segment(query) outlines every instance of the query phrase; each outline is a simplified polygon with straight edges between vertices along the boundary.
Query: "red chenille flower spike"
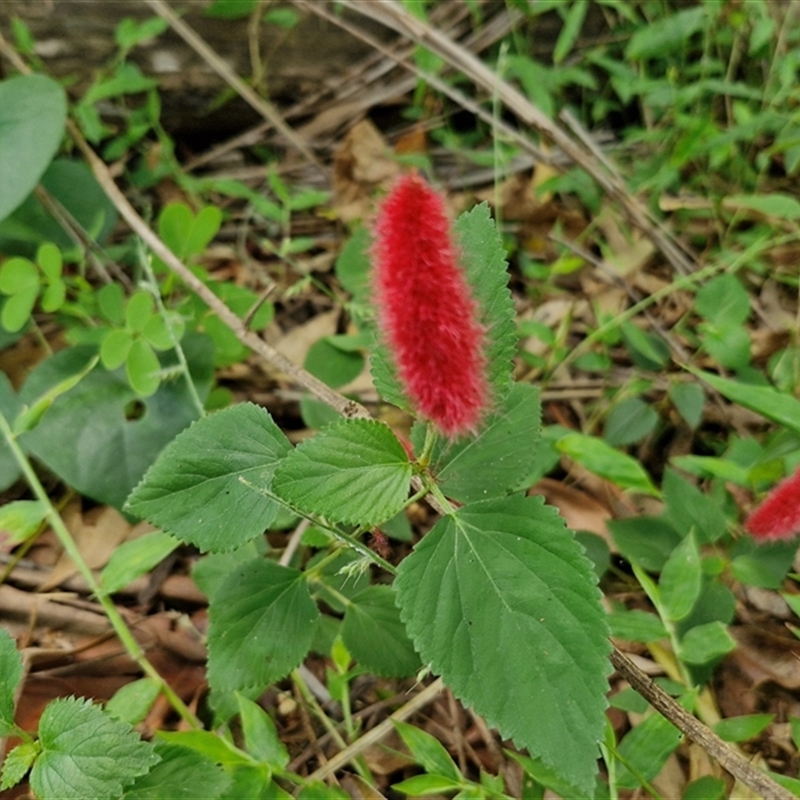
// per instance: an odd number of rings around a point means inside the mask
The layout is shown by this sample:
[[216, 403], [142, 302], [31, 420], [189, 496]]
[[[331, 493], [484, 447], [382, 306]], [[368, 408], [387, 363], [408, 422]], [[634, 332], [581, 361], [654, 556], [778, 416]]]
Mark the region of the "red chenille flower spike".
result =
[[392, 353], [405, 393], [419, 414], [432, 422], [446, 435], [452, 437], [474, 432], [489, 404], [489, 389], [485, 374], [484, 331], [477, 319], [477, 307], [464, 274], [458, 262], [443, 199], [418, 175], [406, 175], [399, 179], [381, 205], [375, 227], [374, 262], [374, 292], [382, 334]]
[[766, 498], [750, 515], [744, 524], [746, 529], [755, 539], [769, 540], [788, 539], [800, 533], [800, 468], [793, 476], [779, 483]]

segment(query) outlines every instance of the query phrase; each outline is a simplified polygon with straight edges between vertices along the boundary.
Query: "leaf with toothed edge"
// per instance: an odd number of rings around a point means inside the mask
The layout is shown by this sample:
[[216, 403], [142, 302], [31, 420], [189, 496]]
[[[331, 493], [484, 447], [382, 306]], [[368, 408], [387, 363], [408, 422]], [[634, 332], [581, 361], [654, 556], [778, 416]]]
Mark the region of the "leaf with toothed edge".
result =
[[485, 717], [487, 722], [559, 773], [563, 779], [588, 792], [594, 785], [598, 744], [604, 732], [608, 667], [608, 630], [592, 565], [556, 510], [544, 505], [542, 498], [515, 495], [470, 504], [441, 519], [401, 564], [395, 584], [402, 618], [420, 655], [461, 700]]

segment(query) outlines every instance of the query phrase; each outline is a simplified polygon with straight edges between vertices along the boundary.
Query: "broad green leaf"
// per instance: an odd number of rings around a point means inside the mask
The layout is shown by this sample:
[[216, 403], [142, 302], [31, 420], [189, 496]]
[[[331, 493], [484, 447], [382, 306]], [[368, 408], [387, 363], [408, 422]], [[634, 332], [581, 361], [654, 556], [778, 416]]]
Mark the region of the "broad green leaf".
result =
[[780, 588], [794, 560], [797, 550], [797, 542], [794, 540], [765, 543], [758, 543], [750, 537], [741, 537], [732, 548], [730, 554], [732, 575], [738, 581], [746, 585], [775, 590]]
[[19, 783], [31, 767], [39, 751], [35, 743], [23, 743], [13, 748], [6, 756], [0, 771], [0, 792], [8, 789]]
[[101, 574], [103, 589], [108, 593], [115, 593], [149, 571], [163, 560], [181, 544], [177, 539], [161, 531], [153, 531], [116, 547]]
[[157, 391], [161, 381], [159, 373], [161, 365], [157, 356], [145, 339], [135, 338], [128, 351], [125, 364], [127, 377], [132, 389], [142, 397], [149, 397]]
[[561, 438], [556, 444], [559, 450], [592, 472], [612, 482], [624, 489], [634, 490], [659, 497], [659, 492], [652, 482], [641, 464], [630, 456], [613, 448], [601, 439], [583, 433], [570, 433]]
[[23, 289], [7, 298], [4, 303], [0, 315], [0, 324], [7, 331], [13, 333], [21, 330], [29, 320], [40, 289], [38, 285]]
[[23, 665], [21, 656], [17, 649], [15, 641], [4, 627], [0, 627], [0, 737], [13, 730], [15, 709], [14, 704], [15, 695], [23, 673]]
[[401, 564], [395, 584], [402, 617], [423, 661], [442, 677], [455, 694], [515, 742], [559, 772], [563, 779], [587, 791], [594, 784], [598, 742], [603, 735], [608, 648], [607, 629], [592, 566], [554, 508], [546, 507], [541, 498], [515, 495], [468, 505], [441, 519]]
[[642, 59], [663, 57], [688, 44], [688, 39], [703, 28], [706, 23], [709, 11], [704, 5], [683, 10], [670, 15], [666, 15], [652, 23], [640, 26], [631, 37], [625, 51], [627, 59], [635, 61]]
[[[620, 758], [622, 765], [617, 774], [617, 784], [620, 788], [635, 789], [641, 785], [639, 777], [646, 781], [650, 781], [658, 775], [670, 754], [675, 751], [682, 739], [682, 733], [664, 717], [657, 713], [652, 713], [625, 735], [619, 747]], [[630, 771], [625, 765], [631, 766]]]
[[341, 634], [347, 649], [360, 665], [370, 672], [384, 677], [407, 677], [415, 674], [421, 667], [420, 660], [409, 639], [395, 603], [395, 593], [390, 586], [377, 585], [371, 586], [354, 596], [346, 608]]
[[677, 531], [685, 533], [694, 528], [701, 543], [713, 543], [727, 532], [727, 521], [719, 505], [709, 502], [709, 498], [698, 489], [680, 476], [673, 469], [667, 469], [664, 474], [663, 488], [667, 511], [666, 515]]
[[39, 248], [36, 255], [36, 262], [50, 281], [54, 282], [59, 280], [62, 274], [63, 264], [61, 251], [57, 246], [49, 242], [45, 242]]
[[724, 800], [727, 796], [727, 788], [724, 780], [714, 777], [710, 775], [706, 775], [693, 781], [687, 785], [682, 795], [681, 800]]
[[8, 537], [7, 541], [19, 543], [24, 541], [36, 533], [46, 516], [49, 508], [46, 503], [36, 500], [20, 500], [10, 502], [0, 507], [0, 533]]
[[126, 505], [129, 511], [202, 550], [223, 551], [234, 549], [263, 532], [275, 518], [279, 504], [257, 490], [268, 489], [277, 464], [290, 450], [290, 445], [267, 411], [253, 404], [246, 403], [227, 408], [199, 420], [172, 441], [132, 493]]
[[682, 660], [690, 664], [703, 664], [721, 657], [732, 651], [736, 646], [736, 642], [732, 637], [724, 624], [718, 621], [714, 621], [691, 628], [681, 639], [679, 655]]
[[758, 195], [736, 194], [726, 196], [723, 202], [723, 208], [734, 210], [749, 209], [766, 216], [793, 221], [800, 219], [800, 202], [793, 196], [776, 192], [765, 195]]
[[[22, 409], [20, 401], [8, 377], [4, 372], [0, 371], [0, 413], [12, 427]], [[4, 437], [0, 435], [0, 491], [5, 490], [17, 480], [20, 474], [19, 466], [10, 451]]]
[[125, 311], [126, 323], [129, 328], [134, 331], [140, 333], [143, 329], [146, 323], [154, 313], [154, 300], [152, 295], [149, 291], [141, 290], [133, 294], [128, 300]]
[[46, 413], [52, 406], [56, 400], [69, 392], [83, 381], [92, 371], [97, 363], [97, 357], [94, 356], [73, 373], [68, 374], [37, 397], [29, 399], [24, 409], [14, 421], [14, 433], [20, 435], [37, 427]]
[[37, 74], [13, 77], [0, 82], [0, 184], [3, 188], [0, 198], [0, 220], [6, 218], [35, 188], [56, 152], [63, 136], [67, 110], [66, 96], [62, 87], [55, 81], [45, 76]]
[[457, 784], [463, 781], [462, 775], [443, 745], [433, 736], [420, 728], [404, 722], [394, 720], [393, 723], [415, 761], [424, 768], [426, 772], [446, 777]]
[[148, 772], [160, 759], [152, 745], [141, 740], [140, 736], [127, 724], [111, 717], [90, 701], [72, 697], [54, 700], [47, 705], [40, 719], [38, 732], [41, 751], [33, 766], [30, 779], [31, 787], [37, 796], [44, 798], [109, 800], [120, 797], [124, 786], [139, 776]]
[[157, 681], [149, 677], [145, 677], [126, 684], [116, 691], [105, 705], [106, 712], [117, 719], [132, 725], [136, 725], [143, 721], [149, 712], [153, 704], [159, 695], [161, 688]]
[[304, 362], [304, 368], [332, 388], [337, 388], [349, 383], [359, 375], [364, 367], [365, 361], [363, 356], [356, 352], [346, 352], [334, 346], [326, 337], [315, 342], [309, 349]]
[[651, 572], [660, 572], [673, 550], [680, 543], [681, 538], [671, 525], [661, 518], [643, 516], [626, 518], [607, 521], [614, 541], [623, 556], [631, 562]]
[[377, 421], [354, 419], [333, 424], [298, 446], [277, 466], [272, 486], [273, 491], [293, 507], [343, 523], [377, 525], [398, 513], [408, 497], [412, 468], [403, 446], [387, 426]]
[[351, 236], [345, 244], [335, 262], [334, 269], [337, 277], [343, 288], [352, 295], [354, 300], [358, 302], [365, 302], [369, 291], [370, 260], [368, 254], [371, 239], [368, 229], [360, 226]]
[[512, 366], [517, 344], [514, 306], [508, 286], [508, 266], [501, 236], [490, 213], [488, 203], [484, 202], [459, 216], [454, 225], [454, 232], [459, 249], [461, 261], [479, 309], [479, 320], [486, 330], [487, 344], [485, 354], [489, 381], [492, 386], [495, 402], [501, 403], [512, 386]]
[[236, 692], [245, 745], [248, 753], [257, 760], [268, 765], [273, 769], [284, 769], [288, 764], [290, 759], [289, 754], [279, 736], [273, 720], [260, 705]]
[[236, 567], [222, 586], [217, 589], [209, 608], [208, 663], [209, 682], [212, 688], [222, 692], [240, 690], [250, 687], [262, 688], [283, 677], [298, 666], [309, 650], [319, 612], [309, 593], [305, 577], [302, 573], [267, 560], [255, 560]]
[[612, 636], [629, 641], [647, 643], [661, 639], [666, 638], [668, 634], [663, 624], [657, 615], [637, 609], [612, 611], [608, 617], [608, 622]]
[[745, 289], [734, 275], [722, 274], [712, 279], [699, 290], [695, 299], [695, 308], [698, 314], [721, 325], [741, 326], [747, 319], [750, 313], [750, 299]]
[[63, 281], [57, 280], [46, 286], [41, 297], [41, 306], [42, 310], [48, 313], [53, 313], [62, 307], [66, 298], [66, 286]]
[[688, 615], [698, 598], [702, 587], [702, 570], [698, 548], [694, 532], [690, 531], [672, 553], [663, 568], [659, 581], [659, 593], [664, 612], [670, 620], [675, 621], [682, 619]]
[[626, 346], [635, 365], [645, 370], [659, 370], [663, 368], [669, 359], [670, 355], [669, 349], [662, 339], [641, 329], [631, 321], [621, 323], [620, 330]]
[[[139, 398], [119, 371], [111, 372], [95, 368], [68, 391], [59, 394], [59, 386], [73, 379], [95, 354], [95, 347], [72, 347], [59, 352], [39, 365], [28, 377], [19, 397], [30, 406], [56, 392], [56, 397], [38, 425], [20, 439], [26, 449], [75, 490], [88, 497], [121, 508], [127, 496], [163, 448], [198, 415], [184, 379], [164, 383], [152, 397]], [[202, 336], [186, 336], [182, 344], [196, 386], [202, 400], [207, 394], [212, 376], [211, 354], [208, 340]], [[177, 360], [174, 351], [163, 355], [162, 364], [171, 367]]]
[[695, 429], [701, 421], [705, 403], [705, 394], [701, 386], [696, 383], [682, 382], [669, 386], [669, 396], [678, 411], [690, 428]]
[[756, 737], [775, 719], [773, 714], [762, 713], [764, 714], [751, 714], [728, 718], [719, 721], [713, 727], [714, 732], [724, 740], [730, 742], [742, 742]]
[[743, 383], [698, 370], [687, 366], [688, 370], [703, 380], [729, 399], [800, 435], [800, 402], [792, 396], [768, 386], [755, 385]]
[[29, 259], [21, 257], [14, 257], [5, 261], [0, 268], [0, 292], [7, 295], [14, 295], [31, 288], [39, 286], [40, 278], [36, 267]]
[[95, 296], [101, 313], [106, 320], [115, 325], [122, 325], [125, 319], [126, 310], [124, 288], [118, 283], [111, 283], [104, 286], [95, 292]]
[[639, 441], [652, 432], [658, 423], [658, 415], [651, 405], [636, 397], [632, 397], [615, 404], [606, 418], [603, 437], [607, 443], [613, 446], [626, 446]]
[[158, 222], [159, 233], [164, 241], [177, 257], [185, 260], [201, 253], [217, 233], [222, 217], [221, 211], [216, 206], [205, 206], [196, 216], [187, 205], [182, 203], [171, 203], [161, 212]]
[[504, 750], [505, 754], [520, 765], [526, 774], [531, 777], [534, 781], [542, 786], [552, 790], [563, 799], [576, 800], [583, 798], [593, 798], [598, 796], [593, 793], [589, 794], [580, 791], [575, 787], [562, 779], [553, 769], [545, 765], [541, 760], [509, 750]]
[[350, 795], [340, 788], [317, 781], [306, 785], [297, 795], [297, 800], [351, 800]]
[[[95, 242], [102, 245], [114, 228], [118, 217], [117, 211], [86, 165], [81, 162], [60, 158], [53, 160], [39, 182], [57, 202], [70, 214]], [[65, 256], [78, 261], [84, 258], [82, 247], [76, 244], [34, 194], [30, 194], [12, 214], [0, 223], [0, 252], [13, 252], [33, 258], [41, 242], [51, 242], [58, 246]]]
[[158, 731], [159, 740], [194, 751], [225, 767], [250, 763], [249, 757], [226, 738], [210, 731], [203, 730], [174, 731]]
[[160, 760], [149, 772], [136, 780], [132, 785], [128, 786], [121, 796], [121, 800], [202, 800], [215, 800], [221, 796], [231, 784], [231, 780], [221, 767], [205, 756], [191, 749], [165, 741], [157, 741], [154, 748]]
[[225, 769], [232, 781], [231, 786], [220, 796], [220, 800], [241, 800], [245, 798], [249, 800], [294, 800], [293, 795], [286, 791], [273, 781], [270, 781], [270, 771], [268, 766], [261, 764], [238, 764]]
[[[463, 503], [486, 499], [524, 488], [538, 456], [537, 446], [541, 430], [541, 411], [539, 390], [528, 384], [515, 384], [506, 398], [503, 409], [488, 419], [476, 437], [451, 444], [442, 440], [436, 446], [432, 457], [433, 471], [441, 489], [446, 496]], [[420, 425], [414, 428], [414, 443], [418, 453], [421, 448], [424, 436], [424, 426]]]
[[104, 368], [108, 370], [112, 370], [116, 369], [126, 362], [129, 353], [134, 340], [133, 334], [125, 329], [111, 329], [103, 339], [100, 348], [100, 359]]

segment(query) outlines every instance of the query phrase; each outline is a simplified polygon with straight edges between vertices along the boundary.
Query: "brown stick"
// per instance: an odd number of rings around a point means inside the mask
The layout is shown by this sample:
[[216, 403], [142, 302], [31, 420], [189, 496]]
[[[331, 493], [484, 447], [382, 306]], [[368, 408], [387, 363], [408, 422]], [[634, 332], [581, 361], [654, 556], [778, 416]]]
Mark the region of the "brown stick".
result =
[[737, 751], [724, 741], [720, 737], [681, 706], [657, 685], [624, 654], [615, 648], [611, 655], [611, 662], [623, 678], [658, 711], [687, 736], [699, 745], [733, 776], [756, 792], [765, 800], [796, 800], [795, 796], [763, 772], [755, 768]]

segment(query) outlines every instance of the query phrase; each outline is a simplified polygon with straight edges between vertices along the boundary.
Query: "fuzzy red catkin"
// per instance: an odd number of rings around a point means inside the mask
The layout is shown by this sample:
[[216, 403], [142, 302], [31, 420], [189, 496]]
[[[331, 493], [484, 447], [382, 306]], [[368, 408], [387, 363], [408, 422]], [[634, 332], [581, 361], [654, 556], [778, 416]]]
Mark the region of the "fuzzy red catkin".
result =
[[406, 175], [399, 179], [381, 205], [375, 227], [374, 262], [374, 291], [381, 331], [393, 355], [405, 392], [419, 414], [432, 422], [447, 436], [455, 437], [475, 431], [489, 403], [489, 389], [485, 375], [484, 330], [477, 320], [477, 307], [463, 271], [459, 264], [443, 199], [418, 175]]
[[781, 482], [770, 492], [766, 498], [750, 515], [745, 523], [745, 528], [755, 539], [770, 540], [788, 539], [800, 533], [800, 467], [793, 476]]

